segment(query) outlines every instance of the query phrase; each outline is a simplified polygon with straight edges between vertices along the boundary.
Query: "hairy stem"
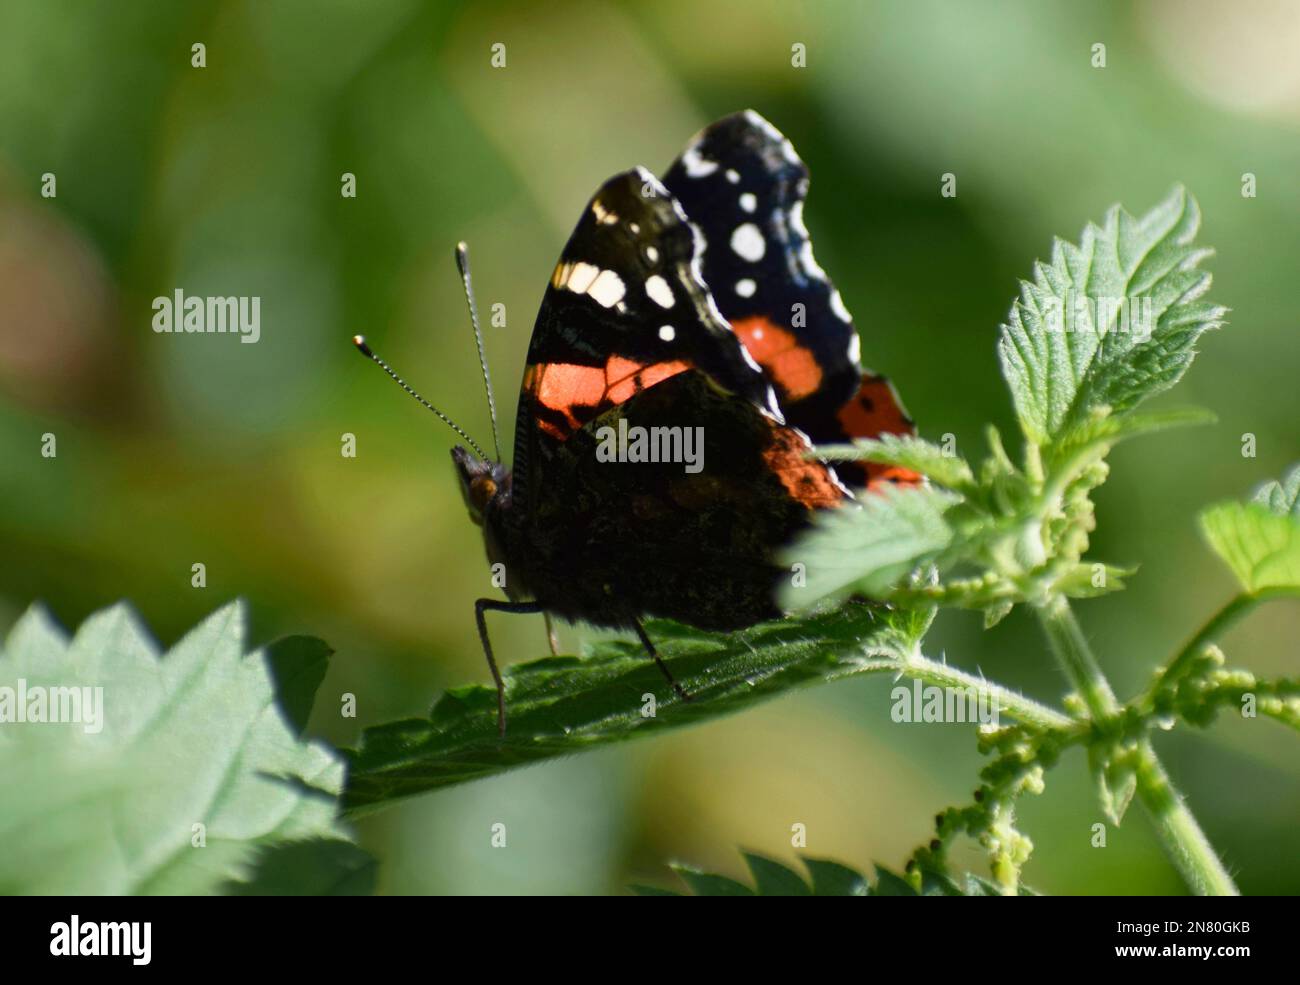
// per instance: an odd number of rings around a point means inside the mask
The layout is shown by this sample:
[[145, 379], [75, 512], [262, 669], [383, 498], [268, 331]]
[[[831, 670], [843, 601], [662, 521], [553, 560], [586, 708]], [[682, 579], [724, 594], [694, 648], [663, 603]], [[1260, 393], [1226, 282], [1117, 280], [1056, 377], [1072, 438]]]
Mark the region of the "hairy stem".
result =
[[1077, 728], [1079, 724], [1067, 715], [1007, 688], [915, 652], [904, 658], [873, 659], [864, 666], [865, 671], [890, 671], [934, 685], [958, 689], [975, 688], [995, 703], [998, 710], [1012, 715], [1021, 722], [1041, 729], [1067, 731]]
[[1257, 605], [1269, 600], [1287, 597], [1300, 598], [1300, 589], [1289, 586], [1265, 589], [1255, 593], [1243, 593], [1235, 597], [1194, 634], [1163, 671], [1151, 690], [1152, 694], [1164, 685], [1177, 679], [1190, 661], [1194, 659], [1208, 644], [1215, 641], [1243, 616]]
[[[1192, 891], [1200, 895], [1238, 895], [1238, 890], [1195, 818], [1170, 780], [1149, 741], [1143, 740], [1139, 745], [1136, 763], [1137, 793], [1153, 822], [1168, 855]], [[1051, 647], [1067, 676], [1081, 695], [1094, 721], [1106, 718], [1119, 711], [1119, 705], [1093, 654], [1067, 600], [1058, 596], [1049, 599], [1036, 610]]]
[[1137, 761], [1137, 794], [1151, 817], [1161, 840], [1172, 860], [1193, 892], [1200, 896], [1239, 896], [1239, 891], [1183, 798], [1173, 785], [1149, 742], [1145, 740], [1139, 746]]
[[1037, 614], [1051, 646], [1071, 684], [1083, 699], [1093, 720], [1104, 719], [1117, 713], [1120, 707], [1115, 695], [1099, 666], [1074, 615], [1067, 599], [1061, 596], [1053, 596], [1037, 608]]

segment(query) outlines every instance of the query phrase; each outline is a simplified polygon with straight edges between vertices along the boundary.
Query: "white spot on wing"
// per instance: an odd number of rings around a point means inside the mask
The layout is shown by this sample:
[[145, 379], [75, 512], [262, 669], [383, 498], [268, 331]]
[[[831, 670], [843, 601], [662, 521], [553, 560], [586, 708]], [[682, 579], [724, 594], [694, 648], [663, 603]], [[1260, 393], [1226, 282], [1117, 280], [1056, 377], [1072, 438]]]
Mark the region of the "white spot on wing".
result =
[[691, 223], [693, 239], [693, 249], [696, 254], [702, 255], [708, 246], [707, 238], [698, 225]]
[[579, 261], [571, 266], [560, 285], [576, 293], [585, 293], [600, 273], [599, 268], [594, 265]]
[[598, 199], [592, 202], [592, 211], [599, 223], [604, 224], [612, 224], [617, 222], [619, 217], [614, 213], [606, 209]]
[[804, 270], [809, 276], [822, 281], [827, 281], [827, 275], [814, 258], [810, 240], [805, 239], [800, 247], [799, 256], [799, 261]]
[[827, 281], [827, 275], [814, 258], [809, 234], [803, 219], [803, 200], [792, 203], [788, 213], [788, 221], [795, 238], [801, 239], [798, 256], [801, 267], [810, 276], [823, 281]]
[[753, 263], [761, 260], [765, 253], [765, 242], [761, 232], [754, 223], [743, 223], [733, 231], [730, 242], [732, 250], [743, 259]]
[[587, 295], [591, 297], [604, 307], [609, 308], [621, 301], [625, 293], [625, 287], [620, 277], [612, 270], [601, 270], [586, 290]]
[[804, 204], [802, 198], [793, 203], [789, 211], [789, 222], [794, 231], [804, 238], [807, 238], [809, 234], [803, 219], [803, 208]]
[[780, 146], [783, 155], [787, 161], [793, 164], [802, 166], [802, 162], [795, 151], [792, 144], [779, 130], [763, 117], [752, 110], [746, 110], [744, 115], [748, 122], [760, 130], [771, 140]]
[[646, 246], [645, 250], [645, 254], [650, 263], [657, 263], [659, 258], [659, 251], [653, 246]]
[[757, 202], [755, 194], [746, 192], [739, 195], [739, 202], [740, 206], [745, 212], [752, 213], [755, 211]]
[[665, 342], [672, 342], [675, 338], [675, 328], [671, 325], [664, 325], [659, 328], [658, 333], [659, 338]]
[[[641, 185], [640, 192], [643, 199], [664, 198], [674, 201], [666, 188], [658, 178], [643, 166], [636, 166], [635, 172]], [[635, 235], [640, 233], [640, 227], [635, 223], [629, 223], [629, 227]]]
[[673, 308], [675, 301], [675, 297], [667, 281], [661, 276], [656, 274], [648, 278], [645, 283], [646, 294], [655, 302], [663, 308]]
[[740, 296], [747, 298], [754, 295], [756, 288], [756, 284], [754, 280], [746, 278], [737, 281], [734, 287], [735, 293]]
[[[852, 316], [844, 304], [838, 289], [832, 289], [830, 293], [830, 305], [835, 315], [845, 322], [852, 322]], [[855, 342], [857, 338], [855, 334], [854, 338]]]
[[718, 168], [718, 163], [702, 157], [696, 146], [692, 145], [686, 149], [682, 156], [682, 162], [685, 167], [688, 177], [695, 178], [705, 177], [715, 172]]
[[735, 184], [739, 182], [740, 178], [738, 172], [734, 169], [728, 169], [725, 173], [726, 180], [730, 183]]

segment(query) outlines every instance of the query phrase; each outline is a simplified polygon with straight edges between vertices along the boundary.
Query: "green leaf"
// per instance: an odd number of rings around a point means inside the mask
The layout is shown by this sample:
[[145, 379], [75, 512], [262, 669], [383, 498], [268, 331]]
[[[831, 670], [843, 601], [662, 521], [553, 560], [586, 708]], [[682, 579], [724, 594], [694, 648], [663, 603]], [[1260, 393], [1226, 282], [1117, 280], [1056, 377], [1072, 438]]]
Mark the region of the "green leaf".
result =
[[1071, 429], [1085, 425], [1094, 409], [1105, 406], [1120, 414], [1177, 382], [1190, 364], [1199, 335], [1221, 324], [1226, 309], [1201, 300], [1210, 285], [1210, 275], [1197, 266], [1210, 252], [1192, 245], [1200, 224], [1199, 208], [1183, 188], [1177, 187], [1165, 201], [1138, 219], [1116, 206], [1109, 211], [1102, 225], [1088, 224], [1078, 246], [1056, 239], [1049, 262], [1036, 264], [1032, 281], [1024, 282], [999, 339], [999, 354], [1024, 434], [1037, 445], [1049, 445]]
[[226, 888], [227, 894], [243, 896], [352, 896], [373, 894], [378, 862], [373, 857], [351, 842], [335, 839], [312, 839], [314, 840], [280, 844], [264, 851], [257, 859], [254, 871], [247, 881], [233, 883]]
[[[506, 668], [508, 731], [503, 740], [497, 736], [495, 690], [476, 684], [447, 691], [436, 703], [429, 718], [406, 720], [365, 730], [359, 749], [352, 752], [344, 801], [347, 810], [362, 814], [402, 797], [492, 775], [527, 764], [707, 720], [746, 708], [796, 688], [866, 673], [890, 671], [893, 658], [912, 653], [929, 623], [931, 610], [852, 604], [802, 621], [791, 620], [762, 624], [737, 633], [708, 635], [663, 620], [648, 624], [648, 632], [679, 683], [693, 696], [691, 701], [680, 701], [637, 643], [619, 640], [596, 644], [585, 657], [552, 657]], [[656, 698], [650, 715], [648, 694]]]
[[290, 636], [271, 643], [266, 649], [266, 656], [276, 685], [278, 704], [299, 735], [305, 731], [317, 691], [327, 671], [329, 658], [333, 652], [323, 641], [312, 637]]
[[[920, 896], [939, 896], [960, 897], [966, 895], [965, 889], [945, 874], [922, 868], [921, 873], [922, 890]], [[982, 891], [977, 895], [983, 895]]]
[[968, 873], [965, 880], [964, 895], [969, 896], [1002, 896], [1001, 891], [996, 885], [987, 879]]
[[799, 874], [776, 861], [754, 853], [741, 852], [754, 878], [757, 894], [763, 896], [809, 896], [813, 892]]
[[1300, 464], [1293, 467], [1290, 473], [1281, 481], [1273, 480], [1261, 486], [1254, 496], [1253, 501], [1265, 506], [1272, 512], [1279, 515], [1289, 515], [1300, 520]]
[[861, 439], [850, 445], [823, 446], [815, 449], [816, 457], [831, 461], [854, 461], [863, 460], [885, 465], [900, 467], [925, 475], [940, 485], [962, 492], [975, 484], [969, 464], [961, 457], [949, 453], [942, 447], [915, 436], [903, 436], [884, 434], [877, 439]]
[[[215, 612], [163, 657], [126, 604], [92, 615], [70, 642], [42, 609], [33, 606], [15, 625], [0, 655], [0, 717], [7, 719], [0, 744], [0, 775], [11, 795], [0, 799], [0, 843], [24, 846], [22, 851], [0, 852], [0, 892], [53, 894], [202, 894], [255, 880], [269, 853], [295, 842], [347, 839], [337, 819], [337, 798], [343, 779], [343, 761], [324, 744], [300, 741], [298, 724], [328, 650], [317, 641], [300, 638], [282, 642], [274, 659], [265, 649], [246, 653], [244, 608], [238, 602]], [[103, 698], [82, 706], [84, 724], [14, 723], [20, 688], [27, 692], [29, 713], [36, 687]], [[276, 667], [294, 671], [283, 684], [275, 676]], [[206, 847], [193, 846], [201, 829]]]
[[[1210, 545], [1227, 564], [1245, 591], [1251, 593], [1270, 588], [1300, 588], [1300, 514], [1275, 512], [1271, 507], [1257, 500], [1250, 503], [1228, 502], [1212, 506], [1201, 514], [1201, 528]], [[1269, 502], [1287, 506], [1285, 486], [1278, 491], [1268, 490]]]
[[1087, 419], [1063, 435], [1052, 448], [1050, 458], [1054, 465], [1089, 449], [1099, 449], [1103, 454], [1116, 444], [1130, 438], [1182, 427], [1197, 426], [1214, 423], [1217, 418], [1212, 412], [1199, 408], [1176, 408], [1147, 412], [1132, 412], [1125, 414], [1115, 414], [1110, 407], [1096, 407], [1089, 415]]
[[[728, 877], [706, 873], [689, 866], [671, 865], [696, 896], [908, 896], [1001, 896], [1001, 892], [989, 881], [970, 874], [955, 880], [943, 873], [925, 869], [920, 874], [921, 889], [919, 893], [908, 880], [879, 865], [874, 867], [875, 881], [874, 885], [859, 871], [836, 861], [802, 856], [801, 860], [812, 878], [812, 891], [800, 875], [785, 865], [751, 853], [743, 853], [755, 878], [754, 890]], [[656, 896], [677, 896], [681, 894], [663, 888], [634, 884], [631, 888], [637, 895]], [[1038, 895], [1034, 891], [1022, 886], [1019, 895]]]
[[1088, 752], [1089, 765], [1098, 789], [1099, 800], [1104, 816], [1117, 827], [1121, 824], [1136, 791], [1136, 771], [1130, 755], [1126, 755], [1115, 743], [1090, 746]]
[[856, 592], [875, 598], [888, 598], [889, 590], [919, 566], [934, 558], [951, 543], [955, 535], [943, 514], [961, 500], [956, 495], [933, 488], [905, 488], [886, 485], [879, 493], [863, 495], [859, 507], [820, 512], [813, 528], [780, 554], [782, 563], [804, 578], [794, 578], [782, 589], [781, 604], [789, 611], [807, 610], [829, 596], [839, 597]]
[[1053, 584], [1054, 590], [1068, 597], [1077, 598], [1092, 598], [1125, 588], [1125, 581], [1135, 573], [1137, 569], [1130, 567], [1121, 567], [1093, 562], [1079, 562], [1072, 566], [1055, 580]]
[[869, 889], [866, 878], [854, 869], [831, 860], [805, 857], [800, 858], [812, 877], [812, 896], [862, 896], [869, 895]]
[[876, 884], [872, 889], [871, 896], [906, 896], [910, 897], [919, 895], [909, 882], [897, 875], [878, 865], [875, 870], [877, 878]]
[[694, 895], [715, 897], [754, 896], [755, 892], [740, 882], [721, 875], [706, 873], [688, 866], [674, 865], [673, 869], [687, 884]]
[[1014, 603], [1008, 599], [1003, 599], [989, 605], [983, 609], [983, 627], [986, 631], [996, 626], [1014, 609]]

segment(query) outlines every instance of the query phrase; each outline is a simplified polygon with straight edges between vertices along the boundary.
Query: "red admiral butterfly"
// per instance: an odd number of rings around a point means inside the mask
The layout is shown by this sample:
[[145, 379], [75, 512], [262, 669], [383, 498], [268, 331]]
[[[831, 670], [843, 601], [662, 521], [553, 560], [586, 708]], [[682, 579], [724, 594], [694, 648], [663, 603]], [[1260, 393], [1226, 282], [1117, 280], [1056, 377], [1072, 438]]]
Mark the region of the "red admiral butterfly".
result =
[[[507, 601], [486, 598], [476, 601], [477, 626], [498, 693], [498, 729], [505, 734], [504, 688], [487, 633], [485, 612], [545, 613], [597, 626], [632, 629], [681, 697], [686, 699], [640, 623], [647, 614], [710, 630], [734, 630], [780, 616], [773, 593], [787, 572], [773, 562], [773, 552], [809, 523], [814, 511], [853, 501], [851, 487], [920, 480], [904, 470], [805, 459], [811, 445], [915, 430], [888, 381], [860, 367], [858, 335], [836, 289], [816, 262], [802, 217], [808, 172], [789, 142], [759, 114], [749, 111], [724, 118], [699, 133], [660, 181], [642, 167], [614, 176], [596, 192], [563, 251], [543, 299], [529, 348], [519, 407], [513, 470], [486, 456], [460, 428], [416, 394], [357, 337], [356, 345], [467, 440], [474, 452], [458, 446], [451, 452], [470, 517], [483, 528], [488, 560], [505, 566]], [[463, 245], [457, 254], [482, 360], [482, 346]]]

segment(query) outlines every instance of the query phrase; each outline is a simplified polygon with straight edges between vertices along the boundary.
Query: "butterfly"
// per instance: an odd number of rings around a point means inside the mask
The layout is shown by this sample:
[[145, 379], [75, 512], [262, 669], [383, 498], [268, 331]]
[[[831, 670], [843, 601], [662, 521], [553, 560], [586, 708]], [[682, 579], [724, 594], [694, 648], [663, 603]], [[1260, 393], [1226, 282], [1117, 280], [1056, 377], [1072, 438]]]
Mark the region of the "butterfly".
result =
[[[467, 440], [451, 454], [469, 516], [482, 529], [488, 560], [504, 577], [505, 600], [483, 597], [476, 602], [476, 624], [498, 695], [498, 730], [506, 733], [505, 688], [486, 629], [487, 611], [536, 614], [633, 631], [681, 698], [687, 699], [641, 623], [645, 616], [668, 618], [706, 630], [731, 631], [781, 616], [774, 594], [788, 573], [772, 556], [810, 523], [818, 510], [839, 508], [880, 484], [921, 482], [914, 472], [870, 464], [824, 462], [808, 456], [813, 445], [916, 430], [888, 380], [861, 367], [858, 334], [837, 290], [815, 260], [803, 216], [808, 170], [783, 134], [752, 110], [725, 117], [699, 132], [660, 180], [641, 167], [610, 177], [588, 202], [550, 277], [531, 338], [521, 387], [512, 467], [485, 455], [459, 427], [411, 389], [357, 337], [358, 346]], [[464, 246], [457, 254], [482, 355]]]

